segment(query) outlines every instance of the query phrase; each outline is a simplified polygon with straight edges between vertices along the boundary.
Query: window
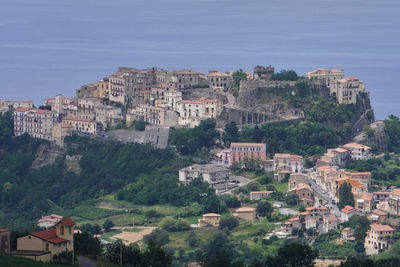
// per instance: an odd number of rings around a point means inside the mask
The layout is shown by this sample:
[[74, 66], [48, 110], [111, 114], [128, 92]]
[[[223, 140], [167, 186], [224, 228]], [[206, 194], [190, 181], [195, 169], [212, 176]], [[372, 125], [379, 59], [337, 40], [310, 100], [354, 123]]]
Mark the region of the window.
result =
[[60, 235], [64, 235], [64, 226], [61, 226], [60, 229]]
[[45, 251], [49, 251], [49, 243], [45, 243]]

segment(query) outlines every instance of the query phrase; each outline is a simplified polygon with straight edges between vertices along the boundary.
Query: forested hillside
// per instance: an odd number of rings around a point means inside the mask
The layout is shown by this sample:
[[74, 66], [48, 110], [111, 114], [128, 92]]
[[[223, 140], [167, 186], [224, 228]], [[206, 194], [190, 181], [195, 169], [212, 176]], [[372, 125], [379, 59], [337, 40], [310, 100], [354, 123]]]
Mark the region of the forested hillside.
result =
[[[31, 168], [38, 146], [47, 142], [32, 138], [28, 135], [17, 137], [12, 137], [12, 121], [9, 113], [0, 118], [1, 135], [0, 164], [0, 184], [1, 188], [0, 223], [1, 227], [11, 227], [15, 229], [25, 229], [31, 226], [31, 221], [35, 220], [57, 208], [68, 209], [72, 208], [84, 200], [98, 197], [120, 190], [119, 198], [128, 200], [137, 204], [147, 204], [168, 203], [179, 206], [195, 201], [200, 202], [204, 207], [205, 211], [214, 211], [219, 208], [219, 201], [214, 192], [203, 182], [197, 181], [187, 186], [178, 186], [176, 153], [172, 149], [161, 150], [153, 148], [149, 145], [137, 144], [124, 144], [114, 141], [102, 141], [85, 137], [74, 136], [66, 140], [67, 146], [66, 152], [53, 163], [37, 170]], [[69, 169], [64, 160], [66, 155], [81, 155], [80, 164], [81, 173], [76, 173]], [[204, 193], [203, 197], [199, 198], [199, 193]]]

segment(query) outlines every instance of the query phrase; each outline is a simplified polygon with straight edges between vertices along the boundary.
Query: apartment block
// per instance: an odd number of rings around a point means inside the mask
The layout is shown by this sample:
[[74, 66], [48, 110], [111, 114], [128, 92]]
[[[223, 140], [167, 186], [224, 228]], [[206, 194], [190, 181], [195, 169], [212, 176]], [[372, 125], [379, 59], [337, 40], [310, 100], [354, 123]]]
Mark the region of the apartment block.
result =
[[215, 118], [220, 115], [223, 109], [223, 103], [218, 99], [214, 99], [200, 98], [202, 99], [190, 100], [182, 100], [177, 103], [177, 111], [179, 114], [179, 125], [185, 125], [190, 127], [194, 127], [199, 125], [200, 121], [206, 119], [211, 118]]
[[95, 134], [99, 132], [100, 130], [100, 128], [97, 122], [92, 120], [79, 118], [68, 117], [64, 117], [61, 122], [70, 125], [74, 126], [74, 130], [84, 133]]
[[365, 91], [365, 87], [363, 81], [359, 80], [360, 79], [353, 77], [349, 77], [351, 78], [345, 78], [336, 80], [331, 84], [330, 88], [330, 92], [332, 96], [336, 97], [337, 102], [340, 104], [355, 104], [357, 100], [357, 96], [361, 93]]
[[344, 77], [344, 70], [338, 69], [325, 69], [321, 68], [307, 73], [307, 76], [309, 79], [318, 80], [322, 82], [329, 88], [330, 88], [331, 84], [335, 82], [336, 80], [343, 79]]
[[230, 73], [222, 73], [215, 71], [209, 71], [208, 78], [207, 76], [208, 80], [209, 87], [213, 89], [214, 90], [228, 90], [231, 86], [233, 81], [232, 74]]
[[281, 170], [287, 170], [291, 172], [299, 172], [303, 171], [303, 164], [304, 162], [303, 157], [297, 155], [287, 154], [282, 154], [278, 153], [276, 154], [275, 154], [273, 159], [274, 161], [274, 172], [277, 172]]
[[19, 108], [14, 111], [14, 135], [19, 136], [25, 133], [27, 133], [31, 136], [36, 138], [50, 140], [52, 139], [52, 130], [54, 123], [58, 121], [58, 116], [55, 112], [47, 110], [31, 108]]
[[195, 85], [203, 85], [208, 83], [204, 73], [199, 72], [192, 70], [175, 70], [171, 72], [176, 79], [177, 85], [177, 89], [186, 89], [190, 88]]
[[376, 224], [371, 224], [370, 229], [367, 233], [367, 236], [366, 236], [364, 245], [366, 250], [366, 254], [368, 255], [377, 254], [380, 250], [384, 250], [389, 249], [392, 243], [390, 239], [392, 238], [394, 231], [394, 229], [388, 225]]
[[17, 101], [1, 100], [0, 98], [0, 109], [1, 107], [17, 109], [22, 108], [33, 108], [33, 104], [31, 100], [25, 101]]

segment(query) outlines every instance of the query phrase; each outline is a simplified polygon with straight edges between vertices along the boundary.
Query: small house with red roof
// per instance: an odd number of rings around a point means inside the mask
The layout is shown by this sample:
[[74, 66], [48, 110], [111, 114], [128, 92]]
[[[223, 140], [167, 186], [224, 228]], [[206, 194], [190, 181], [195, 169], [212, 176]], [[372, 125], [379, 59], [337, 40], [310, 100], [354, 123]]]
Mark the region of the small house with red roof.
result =
[[33, 259], [33, 260], [45, 262], [51, 262], [54, 256], [61, 253], [65, 251], [73, 251], [74, 247], [74, 227], [75, 223], [69, 218], [63, 218], [52, 228], [42, 231], [30, 233], [29, 235], [22, 237], [17, 239], [17, 251], [12, 251], [10, 254], [15, 256]]

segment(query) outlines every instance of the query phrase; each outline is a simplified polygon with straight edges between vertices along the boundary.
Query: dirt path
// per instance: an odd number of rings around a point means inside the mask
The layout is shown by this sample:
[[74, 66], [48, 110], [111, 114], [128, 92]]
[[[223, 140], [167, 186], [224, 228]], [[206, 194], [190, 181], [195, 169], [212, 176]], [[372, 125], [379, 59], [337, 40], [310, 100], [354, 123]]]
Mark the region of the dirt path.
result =
[[132, 243], [134, 243], [143, 239], [143, 235], [144, 236], [151, 233], [157, 227], [143, 227], [143, 230], [139, 232], [123, 232], [119, 234], [112, 236], [113, 239], [121, 239], [124, 243], [124, 244], [128, 245]]

